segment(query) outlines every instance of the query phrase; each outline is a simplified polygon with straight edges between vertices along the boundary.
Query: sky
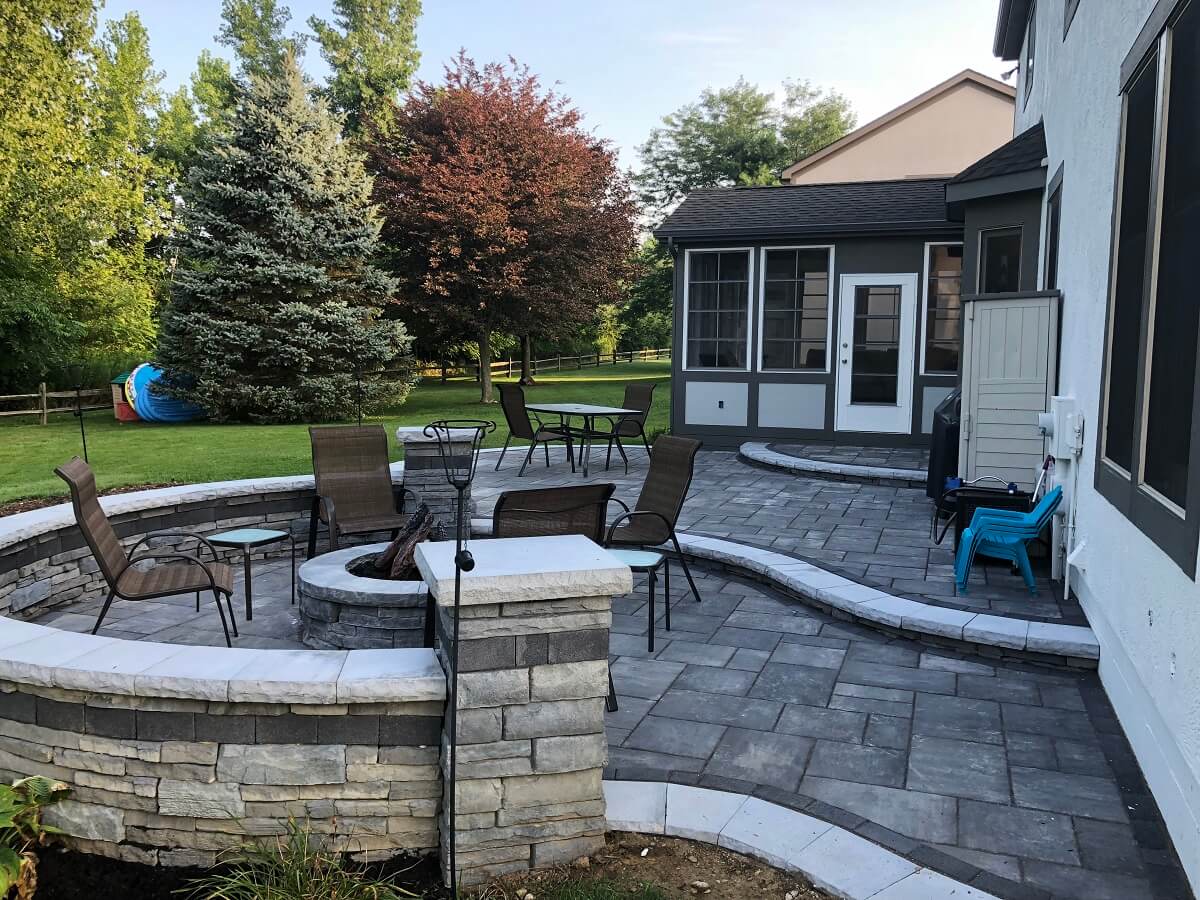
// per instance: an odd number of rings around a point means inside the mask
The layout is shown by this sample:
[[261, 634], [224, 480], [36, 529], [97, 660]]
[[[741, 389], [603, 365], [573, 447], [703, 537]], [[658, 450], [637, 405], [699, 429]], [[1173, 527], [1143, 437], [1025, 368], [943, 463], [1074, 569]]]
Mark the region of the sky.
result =
[[[805, 80], [848, 96], [862, 125], [968, 66], [996, 78], [1009, 67], [989, 53], [998, 0], [687, 0], [675, 3], [647, 0], [425, 0], [416, 35], [421, 57], [418, 78], [439, 81], [446, 62], [463, 47], [478, 63], [514, 57], [568, 97], [585, 114], [584, 125], [615, 144], [624, 166], [636, 166], [636, 150], [663, 116], [696, 99], [704, 88], [726, 86], [741, 76], [765, 90], [778, 91], [784, 80]], [[136, 10], [149, 32], [153, 57], [168, 90], [187, 82], [202, 48], [229, 55], [214, 43], [220, 20], [220, 0], [107, 0], [100, 19], [117, 18]], [[331, 0], [290, 0], [291, 31], [309, 32], [305, 21], [313, 14], [329, 20]], [[318, 81], [329, 72], [315, 43], [310, 43], [304, 67]]]

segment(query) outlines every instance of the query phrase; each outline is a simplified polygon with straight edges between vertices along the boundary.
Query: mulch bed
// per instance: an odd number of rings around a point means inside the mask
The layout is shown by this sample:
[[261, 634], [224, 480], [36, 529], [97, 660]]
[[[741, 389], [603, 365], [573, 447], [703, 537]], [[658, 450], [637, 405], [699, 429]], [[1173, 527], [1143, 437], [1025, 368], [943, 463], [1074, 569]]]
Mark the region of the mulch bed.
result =
[[[68, 494], [58, 496], [26, 498], [8, 502], [0, 505], [0, 517], [11, 515], [60, 504], [71, 501]], [[144, 490], [176, 486], [182, 482], [162, 482], [130, 485], [99, 491], [99, 496], [105, 496], [128, 493]]]
[[[185, 900], [191, 882], [205, 873], [202, 869], [190, 868], [153, 867], [55, 848], [40, 851], [36, 900]], [[441, 900], [449, 896], [442, 887], [439, 868], [435, 855], [417, 858], [400, 857], [366, 868], [371, 877], [396, 876], [396, 885], [429, 900]]]

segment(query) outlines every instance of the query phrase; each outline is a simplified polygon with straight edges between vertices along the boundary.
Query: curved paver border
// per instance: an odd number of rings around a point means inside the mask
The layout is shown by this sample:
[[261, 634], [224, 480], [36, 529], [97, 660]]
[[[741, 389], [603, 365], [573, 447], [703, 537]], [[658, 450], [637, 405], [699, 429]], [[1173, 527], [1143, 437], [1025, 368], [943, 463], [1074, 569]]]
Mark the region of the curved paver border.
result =
[[739, 448], [739, 456], [751, 463], [794, 473], [840, 480], [858, 480], [876, 483], [909, 486], [925, 486], [928, 474], [922, 470], [856, 465], [797, 457], [772, 450], [766, 442], [745, 442]]
[[1090, 666], [1099, 658], [1099, 643], [1090, 627], [1037, 621], [952, 609], [897, 596], [830, 572], [790, 556], [720, 538], [679, 533], [680, 546], [688, 556], [745, 570], [787, 593], [845, 613], [858, 620], [895, 629], [910, 635], [943, 639], [984, 647], [1055, 657]]
[[682, 837], [712, 844], [759, 859], [777, 868], [797, 872], [821, 889], [848, 900], [993, 900], [995, 896], [919, 865], [891, 851], [832, 823], [752, 796], [685, 785], [656, 782], [605, 780], [603, 784], [609, 829]]

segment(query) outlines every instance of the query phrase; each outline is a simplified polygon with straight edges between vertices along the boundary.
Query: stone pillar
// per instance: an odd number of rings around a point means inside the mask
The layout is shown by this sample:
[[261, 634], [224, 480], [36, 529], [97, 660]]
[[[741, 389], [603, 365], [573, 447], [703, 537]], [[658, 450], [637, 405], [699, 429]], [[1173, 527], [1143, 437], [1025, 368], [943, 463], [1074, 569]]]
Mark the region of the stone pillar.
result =
[[[414, 492], [419, 501], [428, 505], [436, 521], [444, 526], [446, 536], [453, 539], [457, 506], [457, 492], [447, 481], [437, 438], [425, 435], [423, 426], [401, 426], [396, 431], [397, 441], [404, 446], [404, 487]], [[466, 505], [464, 518], [468, 526], [472, 513], [471, 493], [469, 487], [464, 497]], [[455, 442], [453, 450], [466, 452], [470, 444]], [[473, 432], [464, 432], [465, 437]]]
[[[443, 730], [442, 768], [448, 797], [443, 804], [441, 838], [443, 868], [448, 877], [447, 847], [452, 828], [457, 840], [456, 864], [462, 884], [475, 883], [497, 875], [560, 864], [594, 852], [603, 845], [606, 818], [600, 779], [607, 757], [604, 719], [612, 597], [631, 590], [631, 572], [582, 535], [481, 540], [469, 544], [477, 565], [472, 573], [464, 573], [459, 622], [456, 821], [448, 822], [449, 762], [449, 712]], [[439, 651], [450, 676], [454, 593], [453, 542], [421, 544], [418, 548], [418, 565], [438, 604]]]

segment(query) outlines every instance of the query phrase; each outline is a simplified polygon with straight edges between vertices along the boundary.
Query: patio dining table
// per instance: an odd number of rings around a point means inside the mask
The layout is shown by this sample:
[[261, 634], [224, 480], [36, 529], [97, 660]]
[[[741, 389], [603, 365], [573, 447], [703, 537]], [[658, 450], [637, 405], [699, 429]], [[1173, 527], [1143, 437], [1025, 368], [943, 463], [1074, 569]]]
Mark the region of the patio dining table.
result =
[[[580, 462], [583, 476], [587, 477], [590, 458], [591, 442], [592, 438], [601, 438], [607, 440], [608, 433], [595, 430], [595, 419], [608, 419], [610, 426], [610, 431], [614, 430], [621, 419], [627, 416], [640, 414], [639, 410], [588, 404], [568, 403], [532, 403], [525, 406], [529, 411], [560, 416], [565, 428], [574, 437], [578, 437], [580, 442]], [[582, 428], [575, 428], [570, 425], [572, 418], [580, 418], [583, 422]]]

